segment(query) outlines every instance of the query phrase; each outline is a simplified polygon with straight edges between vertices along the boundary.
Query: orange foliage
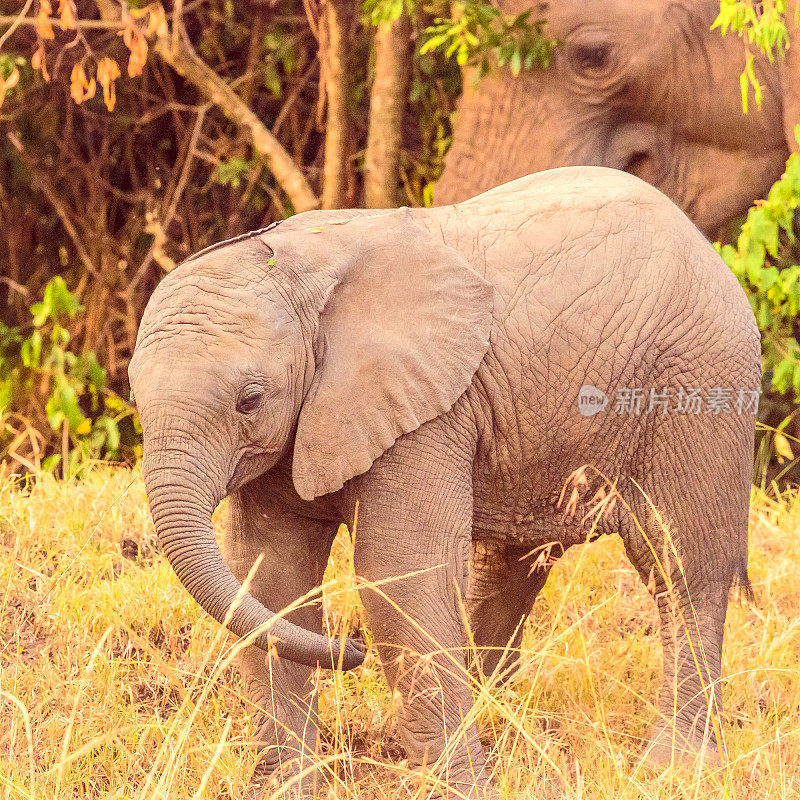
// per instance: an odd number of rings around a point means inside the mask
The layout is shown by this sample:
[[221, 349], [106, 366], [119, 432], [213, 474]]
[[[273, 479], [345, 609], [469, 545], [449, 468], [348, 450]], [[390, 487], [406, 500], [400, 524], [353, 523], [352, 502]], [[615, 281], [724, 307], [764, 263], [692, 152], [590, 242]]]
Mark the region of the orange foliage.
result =
[[8, 78], [4, 79], [0, 75], [0, 107], [3, 104], [7, 91], [16, 86], [19, 81], [20, 74], [18, 70], [15, 66]]
[[97, 69], [97, 80], [102, 87], [103, 91], [104, 101], [109, 111], [113, 111], [116, 101], [115, 86], [114, 81], [122, 75], [117, 64], [112, 58], [104, 57], [99, 63]]
[[[149, 51], [148, 38], [154, 36], [162, 37], [168, 35], [169, 31], [164, 9], [160, 2], [153, 2], [141, 8], [129, 8], [130, 17], [123, 14], [124, 27], [119, 33], [130, 53], [127, 68], [129, 77], [139, 77], [143, 72]], [[95, 96], [97, 82], [102, 86], [104, 101], [110, 112], [116, 105], [115, 80], [121, 76], [119, 65], [113, 58], [104, 57], [98, 62], [96, 78], [89, 78], [82, 62], [73, 67], [70, 79], [70, 95], [78, 105]], [[40, 0], [38, 12], [35, 19], [35, 30], [40, 40], [38, 46], [31, 59], [31, 66], [36, 70], [40, 70], [45, 81], [50, 81], [42, 39], [53, 40], [55, 36], [53, 25], [56, 20], [53, 10], [53, 0]], [[58, 0], [58, 24], [62, 30], [76, 30], [78, 26], [75, 0]], [[18, 78], [13, 76], [0, 85], [2, 97]], [[94, 55], [88, 50], [83, 59]], [[142, 20], [141, 28], [137, 26], [136, 20]]]
[[82, 65], [78, 63], [73, 68], [70, 79], [71, 87], [70, 94], [74, 101], [79, 104], [94, 97], [96, 89], [96, 82], [94, 78], [89, 81]]
[[47, 69], [44, 49], [41, 43], [31, 59], [31, 66], [36, 70], [41, 70], [43, 79], [48, 83], [50, 80], [50, 76]]
[[147, 42], [144, 36], [138, 28], [134, 27], [126, 27], [121, 33], [124, 42], [130, 51], [130, 55], [128, 65], [128, 73], [130, 77], [135, 77], [141, 75], [146, 61], [148, 50]]
[[131, 8], [130, 11], [133, 17], [137, 19], [141, 19], [148, 15], [148, 23], [145, 32], [145, 37], [152, 37], [154, 34], [160, 37], [168, 35], [168, 27], [164, 10], [160, 3], [152, 3], [142, 8]]
[[74, 6], [73, 0], [59, 0], [60, 14], [60, 27], [64, 30], [73, 30], [77, 28]]
[[54, 39], [55, 37], [51, 19], [52, 13], [52, 6], [50, 0], [40, 0], [40, 4], [39, 11], [36, 18], [35, 25], [35, 29], [38, 36], [43, 39]]

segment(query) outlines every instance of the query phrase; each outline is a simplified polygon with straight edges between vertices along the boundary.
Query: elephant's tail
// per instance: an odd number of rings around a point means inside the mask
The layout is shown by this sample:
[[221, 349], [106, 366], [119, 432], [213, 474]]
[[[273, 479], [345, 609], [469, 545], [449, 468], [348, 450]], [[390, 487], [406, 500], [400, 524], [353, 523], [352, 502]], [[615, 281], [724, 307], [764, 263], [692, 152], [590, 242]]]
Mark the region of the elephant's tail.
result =
[[755, 594], [748, 573], [747, 558], [742, 558], [738, 564], [736, 575], [734, 577], [734, 586], [738, 588], [740, 597], [743, 595], [748, 602], [754, 602], [755, 598]]

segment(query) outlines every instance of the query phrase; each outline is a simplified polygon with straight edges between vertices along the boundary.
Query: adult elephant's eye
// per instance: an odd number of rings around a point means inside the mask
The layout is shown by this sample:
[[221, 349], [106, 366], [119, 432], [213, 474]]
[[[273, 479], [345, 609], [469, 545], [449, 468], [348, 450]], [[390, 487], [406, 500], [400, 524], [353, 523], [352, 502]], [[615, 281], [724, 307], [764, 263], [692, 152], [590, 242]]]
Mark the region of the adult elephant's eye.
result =
[[246, 414], [251, 413], [258, 407], [263, 397], [264, 393], [263, 387], [256, 384], [252, 384], [245, 387], [240, 393], [236, 403], [236, 410], [240, 413]]
[[573, 43], [570, 49], [570, 61], [574, 70], [578, 73], [588, 77], [604, 75], [614, 68], [614, 49], [608, 41], [602, 38], [590, 38], [583, 41]]
[[597, 69], [602, 69], [607, 63], [609, 48], [605, 45], [600, 45], [596, 46], [580, 46], [575, 49], [574, 60], [576, 64], [581, 70], [586, 71]]

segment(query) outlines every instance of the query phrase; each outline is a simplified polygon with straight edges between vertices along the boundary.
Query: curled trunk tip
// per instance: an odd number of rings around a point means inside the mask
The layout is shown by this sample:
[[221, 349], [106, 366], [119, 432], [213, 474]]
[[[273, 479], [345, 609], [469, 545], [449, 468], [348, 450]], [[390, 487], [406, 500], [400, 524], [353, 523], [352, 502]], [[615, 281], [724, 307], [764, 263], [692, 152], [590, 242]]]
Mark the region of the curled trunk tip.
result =
[[228, 629], [243, 639], [262, 627], [266, 629], [255, 638], [253, 644], [266, 652], [274, 649], [280, 658], [313, 667], [350, 670], [364, 661], [364, 649], [356, 640], [348, 639], [343, 642], [305, 629], [273, 613], [248, 592], [242, 592], [242, 585], [225, 562], [214, 537], [211, 519], [213, 503], [200, 503], [197, 489], [187, 488], [183, 494], [173, 489], [174, 482], [169, 480], [170, 488], [148, 487], [148, 495], [159, 543], [180, 581], [200, 606], [220, 624], [227, 624]]

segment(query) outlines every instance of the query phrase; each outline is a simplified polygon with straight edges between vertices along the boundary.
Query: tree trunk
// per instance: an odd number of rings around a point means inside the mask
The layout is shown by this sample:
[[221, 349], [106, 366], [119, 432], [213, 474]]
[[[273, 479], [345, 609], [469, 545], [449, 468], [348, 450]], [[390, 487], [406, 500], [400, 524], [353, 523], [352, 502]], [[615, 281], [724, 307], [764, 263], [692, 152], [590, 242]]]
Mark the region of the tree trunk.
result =
[[323, 18], [320, 25], [320, 59], [327, 105], [324, 157], [322, 208], [340, 208], [346, 205], [345, 196], [348, 131], [347, 97], [348, 83], [346, 33], [348, 29], [346, 8], [342, 0], [326, 0]]
[[371, 91], [368, 140], [365, 158], [365, 186], [366, 206], [370, 208], [391, 208], [400, 204], [399, 177], [400, 157], [402, 146], [402, 127], [410, 76], [409, 42], [411, 31], [410, 18], [403, 13], [396, 21], [379, 23], [375, 39], [376, 54], [375, 63], [375, 76]]

